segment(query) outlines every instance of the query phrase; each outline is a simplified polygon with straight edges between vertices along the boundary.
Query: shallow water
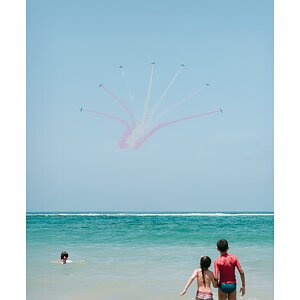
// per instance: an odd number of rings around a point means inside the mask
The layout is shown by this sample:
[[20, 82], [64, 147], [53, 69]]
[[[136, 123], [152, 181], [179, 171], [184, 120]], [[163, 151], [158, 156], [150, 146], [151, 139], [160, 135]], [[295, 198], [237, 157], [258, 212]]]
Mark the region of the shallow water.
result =
[[[273, 263], [273, 236], [274, 218], [273, 214], [226, 213], [222, 214], [208, 213], [194, 214], [190, 213], [138, 214], [105, 213], [81, 214], [52, 214], [27, 214], [27, 300], [42, 299], [60, 300], [69, 299], [116, 299], [121, 297], [125, 300], [133, 299], [193, 299], [196, 287], [194, 282], [186, 295], [182, 298], [179, 294], [194, 269], [198, 267], [199, 257], [206, 254], [214, 260], [218, 255], [216, 249], [216, 241], [221, 238], [229, 240], [230, 252], [238, 256], [246, 275], [247, 294], [242, 299], [249, 300], [273, 300]], [[68, 251], [72, 263], [64, 265], [52, 262], [59, 260], [59, 255], [62, 250]], [[239, 287], [241, 281], [237, 275]]]

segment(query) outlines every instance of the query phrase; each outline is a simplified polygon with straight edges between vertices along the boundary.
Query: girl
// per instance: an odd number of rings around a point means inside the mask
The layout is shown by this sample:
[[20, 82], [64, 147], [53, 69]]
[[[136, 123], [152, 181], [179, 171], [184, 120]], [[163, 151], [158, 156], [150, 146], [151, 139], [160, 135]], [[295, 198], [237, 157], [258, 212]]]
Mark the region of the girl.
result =
[[188, 280], [184, 289], [180, 294], [182, 297], [187, 291], [187, 290], [195, 278], [197, 277], [197, 283], [198, 287], [196, 295], [195, 300], [213, 300], [213, 294], [210, 287], [211, 283], [212, 283], [214, 287], [218, 287], [218, 284], [214, 276], [213, 272], [209, 271], [208, 268], [210, 267], [211, 263], [211, 259], [207, 256], [202, 256], [200, 260], [200, 269], [195, 269], [192, 275], [191, 276]]

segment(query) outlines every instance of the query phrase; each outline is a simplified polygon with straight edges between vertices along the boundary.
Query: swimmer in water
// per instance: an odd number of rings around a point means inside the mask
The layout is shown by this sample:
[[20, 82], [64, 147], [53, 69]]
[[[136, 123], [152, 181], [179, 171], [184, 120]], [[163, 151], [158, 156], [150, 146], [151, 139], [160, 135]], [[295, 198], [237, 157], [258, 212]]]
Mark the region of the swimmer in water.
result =
[[60, 258], [61, 258], [60, 260], [62, 264], [64, 264], [72, 262], [71, 260], [68, 260], [68, 253], [65, 251], [61, 252], [61, 254]]

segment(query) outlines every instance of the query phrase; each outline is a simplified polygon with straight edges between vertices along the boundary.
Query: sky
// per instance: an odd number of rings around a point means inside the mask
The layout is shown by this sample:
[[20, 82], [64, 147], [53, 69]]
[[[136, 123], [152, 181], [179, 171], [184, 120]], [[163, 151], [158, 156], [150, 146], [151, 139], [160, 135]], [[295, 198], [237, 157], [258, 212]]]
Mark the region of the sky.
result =
[[[27, 211], [272, 211], [274, 198], [273, 133], [274, 72], [273, 61], [273, 1], [140, 1], [39, 1], [27, 0], [27, 58], [27, 91], [26, 95], [27, 115], [27, 160], [26, 193]], [[181, 63], [185, 64], [161, 106], [162, 111], [199, 88], [205, 87], [201, 92], [164, 117], [167, 122], [181, 117], [217, 110], [221, 107], [224, 112], [171, 125], [158, 131], [138, 149], [120, 149], [118, 143], [124, 132], [124, 127], [116, 121], [84, 111], [80, 113], [80, 108], [92, 110], [127, 118], [126, 113], [115, 100], [99, 87], [100, 82], [121, 99], [133, 112], [138, 122], [141, 118], [151, 73], [151, 61], [155, 62], [150, 106], [154, 106], [178, 70]], [[126, 82], [119, 68], [120, 64], [126, 74]]]

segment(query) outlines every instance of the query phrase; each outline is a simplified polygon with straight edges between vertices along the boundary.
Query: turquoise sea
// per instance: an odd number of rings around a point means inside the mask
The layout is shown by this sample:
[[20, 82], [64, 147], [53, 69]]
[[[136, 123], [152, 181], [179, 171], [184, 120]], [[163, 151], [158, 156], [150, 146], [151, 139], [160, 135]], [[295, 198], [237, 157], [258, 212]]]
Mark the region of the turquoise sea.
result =
[[[106, 212], [104, 213], [27, 213], [27, 299], [72, 300], [85, 299], [118, 300], [116, 299], [131, 300], [145, 299], [158, 300], [193, 299], [196, 291], [196, 282], [193, 283], [185, 296], [181, 297], [179, 295], [192, 271], [198, 267], [200, 255], [209, 255], [214, 261], [218, 256], [216, 244], [218, 239], [227, 239], [230, 247], [229, 252], [238, 256], [246, 275], [246, 295], [240, 299], [251, 300], [270, 300], [274, 298], [273, 288], [274, 262], [274, 213], [241, 212], [211, 213], [180, 212], [172, 213], [138, 213]], [[72, 263], [63, 265], [59, 263], [60, 252], [66, 250]], [[217, 289], [213, 289], [215, 297], [217, 300]], [[237, 272], [238, 286], [240, 286], [240, 279]]]

